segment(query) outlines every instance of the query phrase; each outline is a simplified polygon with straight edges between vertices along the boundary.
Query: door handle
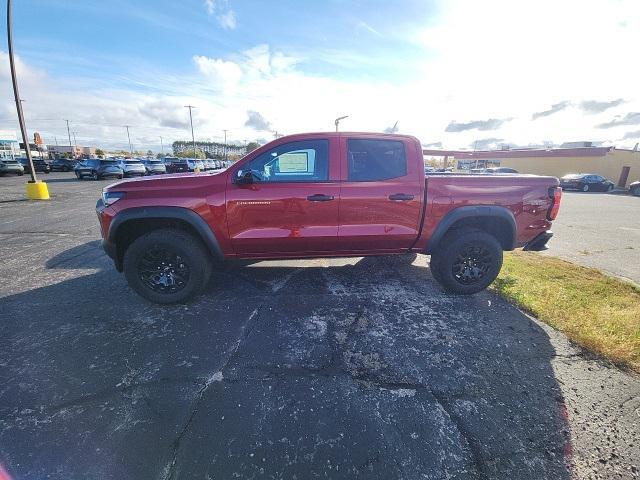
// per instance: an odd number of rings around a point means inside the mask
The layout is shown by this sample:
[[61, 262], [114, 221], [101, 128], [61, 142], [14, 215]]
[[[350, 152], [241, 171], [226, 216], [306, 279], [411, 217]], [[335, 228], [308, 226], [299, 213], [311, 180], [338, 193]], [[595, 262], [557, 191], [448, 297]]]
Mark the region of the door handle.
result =
[[398, 194], [393, 194], [388, 197], [390, 200], [399, 201], [409, 201], [414, 199], [414, 195], [407, 194], [401, 193], [396, 193]]
[[321, 194], [314, 194], [316, 195], [311, 195], [306, 198], [310, 201], [321, 202], [334, 200], [334, 196]]

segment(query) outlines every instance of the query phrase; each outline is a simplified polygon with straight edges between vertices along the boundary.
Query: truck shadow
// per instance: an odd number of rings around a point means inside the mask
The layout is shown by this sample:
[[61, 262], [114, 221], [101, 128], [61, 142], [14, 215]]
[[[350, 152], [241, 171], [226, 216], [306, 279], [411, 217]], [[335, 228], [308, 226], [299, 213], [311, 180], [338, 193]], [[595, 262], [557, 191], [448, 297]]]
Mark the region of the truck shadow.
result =
[[334, 478], [414, 478], [419, 477], [568, 479], [571, 450], [565, 404], [551, 364], [556, 352], [544, 330], [515, 308], [489, 292], [467, 297], [445, 295], [433, 281], [424, 256], [365, 258], [335, 266], [328, 262], [258, 262], [250, 265], [230, 264], [217, 271], [203, 296], [189, 305], [161, 306], [149, 304], [133, 294], [94, 241], [64, 251], [45, 262], [49, 273], [59, 272], [59, 282], [2, 299], [4, 337], [8, 347], [0, 352], [4, 379], [0, 399], [0, 417], [5, 418], [0, 441], [8, 472], [18, 478], [32, 478], [47, 472], [64, 471], [67, 478], [91, 473], [99, 478], [158, 478], [170, 464], [185, 478], [203, 478], [209, 474], [227, 478], [261, 470], [267, 475], [306, 478], [326, 474]]

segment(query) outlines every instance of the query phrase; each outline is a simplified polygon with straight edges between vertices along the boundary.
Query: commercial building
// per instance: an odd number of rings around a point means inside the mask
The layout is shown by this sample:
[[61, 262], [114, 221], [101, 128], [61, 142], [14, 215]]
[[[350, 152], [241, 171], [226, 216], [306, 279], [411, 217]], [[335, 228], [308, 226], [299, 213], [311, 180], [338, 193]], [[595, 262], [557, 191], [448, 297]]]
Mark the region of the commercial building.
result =
[[630, 182], [640, 179], [640, 151], [636, 148], [632, 150], [613, 147], [592, 146], [590, 142], [578, 142], [555, 148], [510, 149], [487, 151], [432, 150], [428, 149], [422, 150], [425, 156], [442, 158], [444, 166], [452, 167], [456, 171], [465, 172], [475, 168], [506, 167], [515, 168], [519, 173], [546, 175], [560, 177], [572, 173], [589, 173], [598, 174], [608, 178], [620, 187], [627, 187]]
[[91, 157], [95, 156], [96, 152], [96, 148], [94, 147], [72, 146], [64, 145], [47, 145], [48, 151], [52, 157], [59, 157], [65, 154], [71, 154], [74, 158], [87, 157]]
[[12, 159], [19, 156], [19, 147], [17, 137], [15, 133], [11, 131], [4, 130], [0, 130], [0, 159]]

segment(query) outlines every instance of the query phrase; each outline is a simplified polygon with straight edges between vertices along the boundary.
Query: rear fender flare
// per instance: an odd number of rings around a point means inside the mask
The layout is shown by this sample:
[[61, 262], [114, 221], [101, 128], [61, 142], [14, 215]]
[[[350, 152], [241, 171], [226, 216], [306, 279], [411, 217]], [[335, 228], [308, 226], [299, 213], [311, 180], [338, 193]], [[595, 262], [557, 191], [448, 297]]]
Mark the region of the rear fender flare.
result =
[[505, 207], [492, 205], [479, 205], [477, 206], [465, 206], [456, 208], [445, 215], [439, 223], [428, 243], [425, 253], [430, 254], [437, 248], [446, 234], [455, 224], [461, 220], [469, 218], [498, 218], [505, 221], [509, 226], [509, 238], [506, 245], [502, 245], [507, 250], [513, 250], [516, 246], [517, 231], [515, 218], [512, 212]]

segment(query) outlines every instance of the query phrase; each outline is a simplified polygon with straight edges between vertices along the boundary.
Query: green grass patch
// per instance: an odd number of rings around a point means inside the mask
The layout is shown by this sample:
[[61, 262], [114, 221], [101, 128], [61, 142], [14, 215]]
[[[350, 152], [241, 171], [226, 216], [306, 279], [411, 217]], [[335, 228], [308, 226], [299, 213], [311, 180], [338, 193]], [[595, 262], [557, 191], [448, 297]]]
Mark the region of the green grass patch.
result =
[[565, 333], [571, 340], [593, 352], [618, 364], [640, 372], [640, 289], [631, 284], [605, 275], [594, 269], [578, 266], [566, 261], [530, 252], [516, 252], [505, 253], [504, 265], [492, 288], [524, 310], [556, 329]]

